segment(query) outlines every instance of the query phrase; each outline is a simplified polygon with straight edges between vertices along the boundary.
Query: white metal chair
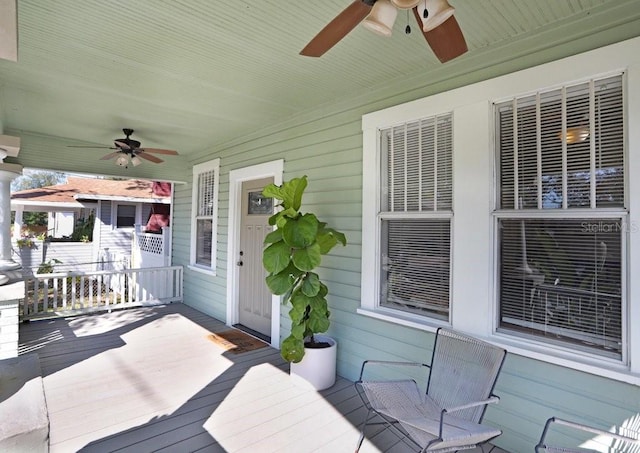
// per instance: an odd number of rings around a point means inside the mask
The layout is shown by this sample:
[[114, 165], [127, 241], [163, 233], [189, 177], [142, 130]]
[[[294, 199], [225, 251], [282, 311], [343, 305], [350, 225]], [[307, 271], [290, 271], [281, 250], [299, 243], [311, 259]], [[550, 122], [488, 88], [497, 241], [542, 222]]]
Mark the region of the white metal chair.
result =
[[[366, 426], [383, 424], [403, 438], [409, 439], [423, 452], [447, 452], [473, 448], [500, 435], [502, 430], [480, 424], [488, 404], [498, 402], [499, 398], [492, 393], [506, 354], [506, 350], [449, 329], [440, 328], [437, 332], [430, 364], [378, 361], [364, 361], [359, 379], [355, 384], [359, 394], [368, 410], [355, 451], [360, 449], [365, 436]], [[376, 380], [364, 379], [375, 373], [377, 366], [386, 368], [411, 367], [405, 370], [424, 369], [426, 386], [422, 391], [415, 379], [407, 378]], [[385, 370], [377, 368], [378, 374]]]
[[[539, 442], [535, 448], [536, 453], [598, 453], [598, 451], [611, 452], [615, 452], [636, 453], [640, 452], [640, 441], [637, 433], [632, 437], [599, 429], [583, 424], [554, 417], [552, 417], [547, 420]], [[567, 446], [549, 445], [547, 442], [547, 437], [551, 431], [551, 427], [553, 423], [573, 429], [597, 435], [602, 439], [606, 439], [607, 443], [602, 445], [602, 450], [597, 450], [572, 446]]]

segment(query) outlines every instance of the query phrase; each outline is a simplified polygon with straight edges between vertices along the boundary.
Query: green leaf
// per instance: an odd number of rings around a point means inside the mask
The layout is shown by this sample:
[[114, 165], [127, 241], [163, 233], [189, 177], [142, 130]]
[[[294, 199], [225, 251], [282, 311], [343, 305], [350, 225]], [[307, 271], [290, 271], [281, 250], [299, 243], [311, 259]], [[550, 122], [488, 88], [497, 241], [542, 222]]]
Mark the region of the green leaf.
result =
[[325, 284], [321, 283], [320, 284], [320, 289], [318, 295], [323, 298], [327, 296], [328, 292], [328, 288]]
[[281, 348], [281, 355], [283, 359], [289, 362], [297, 363], [301, 361], [303, 357], [305, 352], [304, 347], [304, 340], [290, 336], [282, 341]]
[[308, 302], [312, 310], [317, 314], [324, 313], [328, 313], [328, 304], [326, 298], [320, 295], [310, 298]]
[[283, 239], [289, 246], [299, 248], [307, 247], [315, 242], [318, 230], [317, 228], [318, 224], [317, 219], [313, 214], [306, 214], [298, 218], [289, 220], [283, 228], [282, 233]]
[[331, 228], [326, 228], [323, 223], [318, 232], [317, 236], [317, 240], [321, 247], [321, 251], [323, 255], [328, 253], [337, 243], [341, 243], [344, 247], [346, 244], [346, 238], [344, 234], [337, 231]]
[[297, 305], [293, 305], [290, 311], [289, 310], [289, 314], [292, 324], [300, 324], [302, 321], [306, 313], [306, 305], [305, 307], [301, 309], [301, 307]]
[[322, 255], [326, 254], [337, 244], [337, 240], [334, 235], [328, 233], [324, 233], [320, 232], [317, 237], [317, 241], [320, 247], [320, 251]]
[[274, 243], [282, 240], [282, 232], [279, 228], [267, 234], [264, 240], [264, 244]]
[[309, 314], [309, 318], [307, 322], [309, 328], [315, 333], [319, 333], [326, 332], [330, 326], [330, 322], [328, 318], [328, 311], [318, 310], [320, 311], [312, 310]]
[[265, 269], [271, 273], [279, 273], [287, 267], [291, 259], [291, 248], [283, 241], [279, 241], [270, 245], [264, 249], [262, 262]]
[[279, 211], [269, 217], [268, 221], [269, 225], [273, 226], [277, 224], [279, 219], [283, 216], [282, 215], [281, 211]]
[[301, 290], [306, 296], [311, 297], [316, 296], [320, 290], [320, 282], [319, 277], [316, 273], [309, 272], [304, 278], [301, 286]]
[[292, 325], [291, 332], [291, 336], [304, 341], [306, 328], [304, 323], [299, 323], [301, 324]]
[[311, 271], [321, 263], [321, 258], [320, 247], [316, 242], [307, 248], [295, 250], [292, 255], [292, 260], [295, 266], [299, 269], [303, 271]]
[[267, 276], [265, 280], [268, 287], [272, 294], [279, 295], [284, 294], [288, 292], [295, 279], [295, 277], [290, 274], [286, 272], [282, 272], [277, 274], [271, 274]]
[[265, 186], [262, 192], [262, 195], [266, 197], [275, 198], [279, 200], [283, 200], [282, 195], [281, 188], [272, 183], [266, 186]]
[[306, 188], [308, 183], [307, 181], [307, 177], [306, 175], [300, 178], [296, 188], [295, 189], [294, 196], [292, 202], [292, 207], [297, 211], [299, 211], [301, 206], [302, 198], [304, 191]]

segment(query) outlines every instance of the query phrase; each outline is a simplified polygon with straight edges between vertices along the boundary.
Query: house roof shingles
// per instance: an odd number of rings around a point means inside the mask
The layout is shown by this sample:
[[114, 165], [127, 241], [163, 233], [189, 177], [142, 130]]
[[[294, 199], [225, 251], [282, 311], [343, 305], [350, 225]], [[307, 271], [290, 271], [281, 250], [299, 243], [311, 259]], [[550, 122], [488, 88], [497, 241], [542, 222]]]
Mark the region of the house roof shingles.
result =
[[78, 200], [87, 199], [95, 200], [100, 199], [128, 198], [137, 199], [146, 199], [150, 202], [154, 201], [167, 202], [169, 198], [153, 193], [153, 182], [141, 180], [111, 180], [91, 178], [67, 177], [67, 183], [15, 192], [10, 195], [13, 201], [21, 200], [40, 203], [78, 203]]

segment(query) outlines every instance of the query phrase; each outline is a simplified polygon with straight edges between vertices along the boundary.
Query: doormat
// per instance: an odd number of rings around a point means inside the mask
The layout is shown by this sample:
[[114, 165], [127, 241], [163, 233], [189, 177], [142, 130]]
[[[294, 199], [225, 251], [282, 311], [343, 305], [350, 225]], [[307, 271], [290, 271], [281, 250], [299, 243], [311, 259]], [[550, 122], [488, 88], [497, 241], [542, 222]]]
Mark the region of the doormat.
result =
[[221, 332], [208, 334], [207, 338], [219, 346], [232, 353], [238, 354], [262, 348], [267, 346], [267, 344], [260, 340], [237, 329], [232, 329]]

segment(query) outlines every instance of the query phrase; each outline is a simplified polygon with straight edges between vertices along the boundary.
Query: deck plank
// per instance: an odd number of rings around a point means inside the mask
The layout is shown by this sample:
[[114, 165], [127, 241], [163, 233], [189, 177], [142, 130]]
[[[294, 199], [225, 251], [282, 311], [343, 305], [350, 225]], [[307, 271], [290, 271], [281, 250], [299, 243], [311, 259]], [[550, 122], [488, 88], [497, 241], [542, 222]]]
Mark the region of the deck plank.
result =
[[[23, 354], [34, 352], [39, 353], [51, 425], [50, 445], [52, 453], [76, 451], [91, 452], [191, 452], [341, 452], [353, 451], [358, 437], [358, 426], [366, 413], [351, 381], [339, 378], [335, 386], [321, 393], [295, 386], [288, 377], [288, 366], [275, 349], [268, 347], [240, 354], [232, 354], [207, 339], [209, 333], [229, 329], [223, 323], [183, 304], [172, 304], [23, 324], [20, 329], [20, 350]], [[361, 452], [411, 452], [409, 448], [387, 431], [373, 430], [365, 441]]]

